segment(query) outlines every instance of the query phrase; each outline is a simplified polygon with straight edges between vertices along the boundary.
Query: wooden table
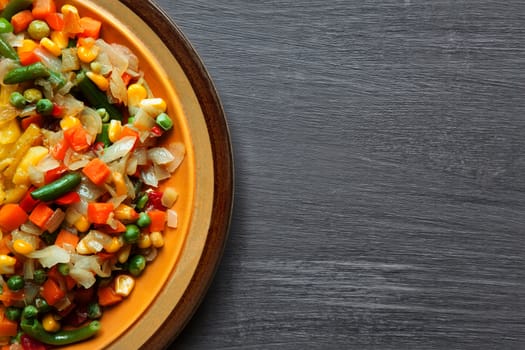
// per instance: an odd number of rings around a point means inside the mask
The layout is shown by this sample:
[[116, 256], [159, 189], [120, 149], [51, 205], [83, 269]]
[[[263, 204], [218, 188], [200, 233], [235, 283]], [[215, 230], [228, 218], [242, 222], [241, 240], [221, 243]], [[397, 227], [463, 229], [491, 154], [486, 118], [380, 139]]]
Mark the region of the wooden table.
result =
[[525, 2], [521, 0], [494, 1], [486, 0], [292, 0], [270, 1], [208, 0], [157, 0], [159, 4], [182, 29], [201, 56], [215, 82], [227, 114], [235, 154], [236, 180], [235, 206], [228, 245], [213, 284], [199, 310], [172, 347], [182, 349], [525, 349], [525, 50]]

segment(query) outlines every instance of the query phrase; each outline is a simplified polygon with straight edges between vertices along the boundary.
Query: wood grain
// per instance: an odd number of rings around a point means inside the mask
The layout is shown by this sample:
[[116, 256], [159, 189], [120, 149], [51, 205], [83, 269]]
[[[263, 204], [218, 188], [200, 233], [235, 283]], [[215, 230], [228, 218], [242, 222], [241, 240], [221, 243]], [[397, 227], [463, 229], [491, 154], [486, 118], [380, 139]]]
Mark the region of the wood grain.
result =
[[159, 4], [180, 27], [202, 57], [219, 91], [231, 129], [236, 169], [236, 201], [230, 237], [221, 266], [206, 299], [172, 348], [185, 349], [518, 349], [525, 347], [525, 249], [523, 237], [525, 196], [525, 54], [525, 2], [519, 1], [389, 0], [385, 1], [321, 0], [242, 1], [238, 0], [157, 0]]

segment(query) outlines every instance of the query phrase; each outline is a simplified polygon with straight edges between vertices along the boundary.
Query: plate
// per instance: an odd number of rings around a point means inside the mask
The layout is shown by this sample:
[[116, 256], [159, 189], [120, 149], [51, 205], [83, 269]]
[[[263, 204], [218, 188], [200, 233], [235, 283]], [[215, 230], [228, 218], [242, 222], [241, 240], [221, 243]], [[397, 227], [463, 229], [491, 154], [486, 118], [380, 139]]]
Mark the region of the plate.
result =
[[[231, 146], [225, 115], [215, 88], [200, 58], [180, 30], [157, 5], [150, 1], [112, 0], [73, 0], [67, 2], [76, 6], [81, 14], [95, 17], [103, 21], [102, 37], [109, 42], [116, 42], [127, 46], [138, 56], [141, 68], [155, 96], [162, 97], [168, 102], [168, 110], [176, 125], [168, 141], [182, 141], [187, 149], [185, 159], [178, 171], [166, 183], [176, 187], [180, 195], [175, 205], [179, 218], [179, 226], [165, 232], [165, 244], [155, 261], [150, 264], [143, 275], [139, 278], [132, 294], [120, 304], [105, 312], [101, 320], [102, 329], [99, 335], [91, 340], [75, 345], [70, 349], [135, 349], [141, 347], [158, 349], [167, 347], [181, 331], [198, 307], [210, 284], [221, 257], [227, 237], [233, 200], [233, 167]], [[58, 7], [65, 1], [57, 1]]]

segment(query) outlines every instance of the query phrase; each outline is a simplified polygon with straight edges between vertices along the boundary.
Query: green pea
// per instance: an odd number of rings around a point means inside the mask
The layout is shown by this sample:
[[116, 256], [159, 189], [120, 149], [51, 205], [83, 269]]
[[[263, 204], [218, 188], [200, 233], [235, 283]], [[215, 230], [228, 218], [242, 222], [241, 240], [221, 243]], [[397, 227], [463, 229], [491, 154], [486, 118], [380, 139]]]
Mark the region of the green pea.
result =
[[35, 269], [33, 276], [34, 282], [38, 284], [42, 284], [46, 281], [47, 277], [47, 274], [45, 270], [41, 269], [37, 269], [36, 271]]
[[149, 215], [145, 212], [141, 212], [139, 215], [139, 217], [136, 223], [138, 227], [143, 228], [144, 228], [150, 225], [152, 220], [151, 219]]
[[11, 94], [9, 100], [10, 103], [13, 107], [21, 109], [22, 108], [26, 105], [26, 100], [22, 94], [20, 92], [16, 91], [12, 93]]
[[106, 123], [110, 121], [110, 116], [106, 109], [104, 108], [100, 108], [96, 110], [99, 115], [104, 123]]
[[21, 309], [16, 307], [11, 306], [5, 309], [5, 315], [7, 318], [8, 319], [12, 321], [18, 321], [21, 317], [22, 313]]
[[31, 103], [35, 103], [43, 97], [42, 93], [39, 89], [33, 88], [29, 88], [24, 91], [23, 95], [27, 102]]
[[7, 280], [7, 285], [10, 290], [15, 291], [21, 290], [24, 287], [25, 283], [24, 279], [22, 276], [18, 275], [14, 275]]
[[33, 39], [38, 41], [45, 37], [49, 36], [50, 32], [50, 30], [49, 26], [45, 21], [39, 20], [33, 20], [29, 25], [27, 31], [30, 37]]
[[136, 209], [139, 210], [139, 211], [144, 209], [149, 199], [148, 195], [145, 192], [138, 197], [136, 205]]
[[23, 309], [22, 313], [22, 317], [26, 319], [34, 319], [38, 314], [38, 309], [33, 305], [28, 305]]
[[126, 226], [126, 230], [123, 235], [124, 241], [131, 244], [135, 243], [138, 241], [140, 234], [140, 230], [138, 226], [134, 224], [130, 224]]
[[144, 256], [140, 255], [133, 255], [129, 260], [129, 264], [128, 268], [130, 273], [134, 276], [139, 276], [145, 268], [146, 266], [146, 260]]
[[37, 102], [36, 107], [36, 111], [40, 114], [46, 116], [51, 115], [53, 111], [54, 106], [52, 101], [46, 98], [42, 98]]

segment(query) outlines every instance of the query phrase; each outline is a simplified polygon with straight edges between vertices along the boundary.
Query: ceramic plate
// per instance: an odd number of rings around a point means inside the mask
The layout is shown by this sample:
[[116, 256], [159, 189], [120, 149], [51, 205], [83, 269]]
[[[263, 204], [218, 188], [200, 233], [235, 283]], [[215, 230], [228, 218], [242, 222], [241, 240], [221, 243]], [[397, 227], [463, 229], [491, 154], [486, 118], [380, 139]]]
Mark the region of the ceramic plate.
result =
[[[177, 188], [179, 196], [176, 206], [179, 218], [178, 228], [165, 233], [166, 242], [157, 258], [139, 279], [132, 295], [123, 302], [105, 313], [102, 319], [102, 331], [95, 339], [70, 347], [74, 349], [135, 349], [142, 347], [157, 349], [165, 347], [176, 337], [193, 314], [210, 284], [224, 247], [231, 213], [233, 185], [232, 156], [228, 131], [222, 107], [213, 85], [200, 59], [176, 25], [151, 1], [111, 0], [75, 0], [67, 2], [78, 7], [81, 14], [96, 17], [103, 21], [102, 37], [109, 42], [116, 42], [127, 46], [139, 57], [140, 65], [155, 96], [162, 97], [168, 102], [168, 110], [175, 121], [176, 126], [169, 140], [183, 142], [186, 148], [186, 156], [182, 165], [168, 182]], [[57, 1], [60, 6], [64, 1]]]

